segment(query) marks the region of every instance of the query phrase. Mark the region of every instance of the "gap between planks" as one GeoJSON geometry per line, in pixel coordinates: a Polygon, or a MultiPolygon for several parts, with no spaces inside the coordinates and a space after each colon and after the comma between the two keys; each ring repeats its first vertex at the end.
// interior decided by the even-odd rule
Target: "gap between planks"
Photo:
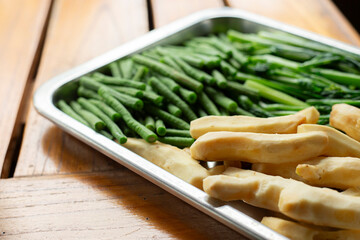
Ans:
{"type": "Polygon", "coordinates": [[[53,8],[54,0],[50,0],[50,4],[46,18],[41,32],[38,44],[26,82],[22,98],[20,102],[20,106],[18,111],[13,130],[4,160],[3,167],[1,173],[1,178],[9,178],[13,177],[15,170],[17,161],[21,147],[23,136],[24,129],[26,124],[26,117],[29,107],[32,102],[31,98],[36,77],[38,71],[47,33],[51,15],[53,8]]]}

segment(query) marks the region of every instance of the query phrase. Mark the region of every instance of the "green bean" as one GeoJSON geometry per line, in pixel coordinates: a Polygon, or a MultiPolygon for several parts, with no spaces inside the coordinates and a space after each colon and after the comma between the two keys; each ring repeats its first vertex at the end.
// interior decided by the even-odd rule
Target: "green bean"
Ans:
{"type": "Polygon", "coordinates": [[[179,91],[180,87],[180,85],[175,82],[175,81],[170,78],[162,76],[162,75],[157,74],[153,75],[156,77],[165,85],[173,92],[177,93],[179,91]]]}
{"type": "Polygon", "coordinates": [[[133,63],[132,59],[124,59],[126,60],[122,60],[119,62],[120,70],[121,72],[123,77],[126,79],[131,79],[133,74],[131,73],[133,72],[134,62],[133,63]]]}
{"type": "Polygon", "coordinates": [[[239,107],[237,107],[234,112],[235,114],[240,115],[250,116],[254,116],[253,114],[247,111],[246,111],[243,109],[239,107]]]}
{"type": "Polygon", "coordinates": [[[214,71],[213,69],[212,74],[216,81],[216,83],[218,87],[223,89],[226,88],[227,84],[227,80],[226,79],[219,71],[215,70],[214,71]]]}
{"type": "Polygon", "coordinates": [[[227,75],[234,76],[236,75],[238,71],[231,65],[225,61],[224,60],[220,62],[220,67],[221,71],[227,75]]]}
{"type": "Polygon", "coordinates": [[[184,60],[184,61],[193,66],[198,68],[202,68],[203,67],[205,63],[204,64],[204,60],[202,60],[202,59],[195,56],[189,55],[181,54],[178,56],[184,60]]]}
{"type": "Polygon", "coordinates": [[[238,106],[236,102],[231,99],[227,97],[223,94],[210,87],[206,87],[205,90],[206,93],[210,95],[213,101],[220,106],[224,108],[230,112],[234,112],[235,110],[238,106]]]}
{"type": "Polygon", "coordinates": [[[226,44],[225,44],[215,37],[207,38],[201,37],[203,38],[198,38],[199,40],[207,43],[213,46],[217,49],[224,53],[225,54],[229,57],[233,56],[232,55],[232,51],[231,47],[230,47],[226,44]]]}
{"type": "Polygon", "coordinates": [[[113,62],[109,64],[109,66],[111,73],[113,77],[121,78],[122,77],[118,63],[119,62],[113,62]]]}
{"type": "Polygon", "coordinates": [[[187,104],[174,93],[170,90],[163,84],[157,79],[153,77],[149,79],[149,84],[172,103],[181,109],[185,117],[189,120],[194,120],[197,118],[196,115],[187,104]]]}
{"type": "Polygon", "coordinates": [[[135,110],[140,110],[142,109],[144,104],[142,100],[119,92],[113,89],[106,86],[101,86],[98,91],[103,90],[101,91],[106,91],[127,107],[129,107],[135,110]]]}
{"type": "Polygon", "coordinates": [[[183,114],[182,113],[181,109],[176,106],[176,105],[170,103],[167,105],[167,109],[169,113],[177,117],[179,117],[183,114]]]}
{"type": "Polygon", "coordinates": [[[101,101],[94,99],[89,99],[89,102],[96,106],[98,108],[102,110],[106,115],[112,119],[112,121],[116,122],[120,120],[121,119],[121,115],[105,103],[102,101],[101,101]]]}
{"type": "Polygon", "coordinates": [[[82,86],[79,86],[78,90],[77,91],[78,96],[84,97],[87,98],[91,98],[99,100],[101,100],[101,97],[97,94],[98,93],[94,91],[86,88],[82,86]]]}
{"type": "Polygon", "coordinates": [[[350,73],[346,73],[330,69],[327,69],[313,68],[311,71],[316,74],[317,74],[343,85],[352,85],[358,87],[360,87],[360,75],[350,73]]]}
{"type": "Polygon", "coordinates": [[[96,81],[95,82],[92,78],[85,76],[83,77],[81,77],[79,81],[81,86],[85,87],[86,88],[97,92],[100,87],[104,85],[100,83],[96,81]]]}
{"type": "Polygon", "coordinates": [[[240,69],[241,67],[241,65],[237,62],[239,61],[237,61],[233,58],[231,58],[228,60],[231,65],[236,69],[240,69]]]}
{"type": "Polygon", "coordinates": [[[103,129],[106,125],[104,122],[95,115],[92,113],[82,108],[80,104],[74,101],[73,100],[70,104],[70,105],[74,111],[87,121],[91,128],[97,131],[103,130],[103,129]]]}
{"type": "Polygon", "coordinates": [[[166,131],[166,136],[171,136],[186,137],[191,138],[191,135],[189,130],[183,130],[175,129],[171,129],[167,128],[166,131]]]}
{"type": "Polygon", "coordinates": [[[215,115],[219,116],[220,114],[220,113],[216,106],[204,92],[198,94],[198,99],[200,104],[205,110],[209,115],[215,115]]]}
{"type": "Polygon", "coordinates": [[[276,111],[270,112],[275,116],[281,116],[292,115],[297,113],[297,111],[288,111],[290,110],[286,111],[284,110],[282,111],[276,111]]]}
{"type": "Polygon", "coordinates": [[[220,64],[221,58],[213,56],[207,55],[196,53],[192,55],[196,56],[204,61],[204,65],[209,68],[211,68],[218,67],[220,64]]]}
{"type": "Polygon", "coordinates": [[[229,116],[230,115],[228,111],[225,109],[221,107],[219,109],[221,117],[222,116],[229,116]]]}
{"type": "Polygon", "coordinates": [[[98,132],[107,138],[111,140],[113,140],[114,139],[113,135],[108,132],[104,130],[100,130],[102,131],[98,132]]]}
{"type": "Polygon", "coordinates": [[[180,88],[179,91],[180,94],[182,98],[186,101],[191,104],[194,104],[196,102],[197,98],[197,94],[195,92],[188,90],[184,88],[180,88]]]}
{"type": "Polygon", "coordinates": [[[127,140],[126,136],[125,136],[117,125],[103,112],[97,107],[89,101],[84,98],[80,97],[77,101],[83,108],[91,112],[101,119],[103,121],[104,121],[107,127],[113,136],[118,140],[120,144],[124,144],[127,140]]]}
{"type": "Polygon", "coordinates": [[[222,59],[226,59],[227,57],[227,55],[208,44],[192,42],[191,40],[184,44],[192,48],[190,49],[197,53],[211,55],[216,56],[222,59]]]}
{"type": "Polygon", "coordinates": [[[163,96],[161,96],[152,91],[148,90],[147,90],[143,92],[144,96],[144,100],[145,99],[153,103],[158,106],[161,106],[163,102],[163,96]]]}
{"type": "Polygon", "coordinates": [[[289,105],[310,107],[309,106],[309,105],[289,95],[274,89],[261,84],[252,80],[248,80],[245,82],[245,86],[258,91],[260,96],[275,102],[289,105]]]}
{"type": "Polygon", "coordinates": [[[179,65],[186,74],[195,79],[201,82],[205,82],[208,84],[212,85],[215,83],[215,79],[210,75],[205,72],[204,72],[189,65],[181,59],[177,57],[173,56],[173,60],[179,65]]]}
{"type": "Polygon", "coordinates": [[[239,95],[245,95],[252,99],[253,101],[257,101],[259,100],[259,96],[258,91],[256,91],[252,89],[248,88],[241,84],[233,81],[229,81],[228,80],[226,89],[239,95]]]}
{"type": "Polygon", "coordinates": [[[204,110],[200,108],[199,110],[198,108],[198,115],[201,117],[208,116],[208,115],[205,110],[204,110]]]}
{"type": "Polygon", "coordinates": [[[106,91],[101,88],[99,90],[99,94],[103,97],[105,102],[113,108],[113,109],[121,114],[122,118],[125,122],[128,127],[133,130],[148,142],[155,142],[157,139],[157,135],[153,132],[134,119],[132,116],[124,106],[115,98],[106,91]]]}
{"type": "Polygon", "coordinates": [[[164,122],[160,119],[156,120],[155,123],[156,133],[160,136],[165,136],[165,135],[167,131],[166,126],[165,128],[164,122]]]}
{"type": "Polygon", "coordinates": [[[173,115],[154,106],[148,105],[147,105],[145,109],[149,114],[157,117],[164,121],[167,124],[175,128],[186,130],[188,130],[190,129],[190,125],[188,123],[181,119],[177,117],[173,116],[173,115]]]}
{"type": "Polygon", "coordinates": [[[140,90],[135,88],[127,87],[115,86],[111,86],[111,88],[117,91],[133,97],[139,98],[143,98],[144,96],[144,95],[143,91],[140,90]]]}
{"type": "Polygon", "coordinates": [[[203,85],[197,81],[183,74],[168,66],[164,64],[140,55],[135,55],[134,57],[133,55],[133,60],[138,63],[144,65],[165,76],[173,79],[180,84],[185,86],[197,92],[201,92],[203,88],[203,85]]]}
{"type": "Polygon", "coordinates": [[[159,137],[159,139],[158,139],[160,142],[168,144],[181,148],[189,147],[194,143],[195,139],[186,137],[178,137],[167,136],[163,137],[159,137]]]}
{"type": "Polygon", "coordinates": [[[142,78],[147,74],[148,70],[149,69],[143,66],[139,66],[135,74],[132,78],[132,80],[137,81],[141,81],[142,78]]]}
{"type": "Polygon", "coordinates": [[[71,117],[84,124],[85,125],[90,127],[90,126],[86,120],[77,113],[63,100],[59,100],[58,105],[59,108],[65,113],[71,117]]]}
{"type": "Polygon", "coordinates": [[[104,84],[111,85],[116,85],[120,86],[136,88],[141,90],[145,90],[146,86],[147,85],[141,82],[133,81],[129,79],[125,79],[113,77],[110,77],[100,73],[94,73],[93,75],[94,79],[104,84]]]}
{"type": "Polygon", "coordinates": [[[145,121],[145,125],[149,130],[154,131],[155,131],[155,120],[150,116],[146,116],[145,121]]]}
{"type": "Polygon", "coordinates": [[[164,63],[173,68],[182,73],[184,73],[184,72],[178,64],[169,56],[163,56],[160,61],[164,63]]]}

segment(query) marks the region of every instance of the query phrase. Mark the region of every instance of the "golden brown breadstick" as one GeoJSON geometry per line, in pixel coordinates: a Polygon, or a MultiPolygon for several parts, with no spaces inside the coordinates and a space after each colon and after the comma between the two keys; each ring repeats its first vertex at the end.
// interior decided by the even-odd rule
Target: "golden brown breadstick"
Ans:
{"type": "Polygon", "coordinates": [[[346,104],[337,104],[333,105],[332,110],[330,116],[330,125],[345,132],[348,135],[358,141],[360,141],[360,109],[356,107],[346,104]]]}
{"type": "Polygon", "coordinates": [[[360,186],[360,158],[346,157],[319,157],[307,162],[300,164],[296,167],[296,173],[302,178],[307,181],[308,184],[318,186],[335,188],[344,189],[360,186]]]}
{"type": "Polygon", "coordinates": [[[213,197],[227,201],[232,200],[242,200],[252,205],[280,212],[287,216],[297,220],[318,225],[348,229],[360,229],[360,204],[359,197],[351,196],[343,194],[331,189],[314,187],[292,179],[286,179],[276,176],[271,176],[249,170],[245,170],[233,168],[228,168],[222,175],[210,176],[204,179],[203,190],[213,197]]]}
{"type": "Polygon", "coordinates": [[[122,145],[132,151],[148,160],[162,168],[187,182],[201,189],[202,189],[202,183],[203,179],[209,175],[207,170],[199,164],[196,160],[192,159],[190,155],[184,151],[180,149],[167,144],[165,144],[158,142],[153,143],[149,143],[142,139],[128,138],[127,142],[122,145]]]}
{"type": "Polygon", "coordinates": [[[191,122],[190,131],[192,137],[196,139],[208,132],[226,131],[235,132],[244,132],[267,133],[277,133],[279,134],[296,133],[296,129],[298,125],[305,123],[316,123],[319,118],[319,113],[314,107],[310,107],[295,114],[286,116],[265,118],[254,117],[244,116],[208,116],[197,119],[191,122]]]}
{"type": "Polygon", "coordinates": [[[329,140],[327,148],[324,151],[324,155],[330,156],[343,157],[360,157],[360,142],[357,141],[343,133],[331,127],[321,125],[311,124],[303,124],[298,126],[298,133],[301,133],[315,131],[324,131],[328,136],[329,140]]]}
{"type": "Polygon", "coordinates": [[[338,239],[347,240],[355,240],[360,239],[360,231],[354,230],[337,230],[327,231],[315,226],[307,226],[300,223],[295,222],[274,217],[264,217],[261,222],[261,223],[279,233],[293,240],[340,240],[338,239]]]}
{"type": "Polygon", "coordinates": [[[298,163],[285,163],[281,164],[261,163],[255,163],[253,164],[252,165],[252,170],[266,174],[276,176],[280,176],[284,178],[289,178],[294,179],[300,181],[304,181],[304,179],[300,177],[300,176],[296,174],[296,168],[298,165],[298,163]]]}
{"type": "Polygon", "coordinates": [[[317,156],[322,155],[323,151],[326,147],[328,142],[328,136],[323,132],[315,132],[292,134],[270,134],[254,133],[232,132],[209,132],[197,139],[190,149],[192,157],[195,159],[209,161],[245,161],[253,163],[259,162],[268,163],[278,163],[301,162],[317,156]]]}

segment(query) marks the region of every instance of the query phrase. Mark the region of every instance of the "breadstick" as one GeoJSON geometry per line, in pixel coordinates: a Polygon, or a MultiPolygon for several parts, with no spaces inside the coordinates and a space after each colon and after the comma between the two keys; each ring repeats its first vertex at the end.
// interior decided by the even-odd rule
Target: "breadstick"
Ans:
{"type": "Polygon", "coordinates": [[[165,144],[158,142],[153,143],[149,143],[142,139],[128,138],[127,142],[122,145],[132,151],[178,177],[191,184],[198,188],[202,189],[202,183],[203,179],[209,175],[207,170],[199,164],[196,160],[192,159],[190,155],[184,151],[180,149],[167,144],[165,144]]]}
{"type": "Polygon", "coordinates": [[[233,132],[244,132],[267,133],[277,133],[281,134],[296,133],[298,125],[305,123],[316,123],[319,118],[319,113],[314,107],[310,107],[292,115],[276,117],[264,118],[244,116],[208,116],[197,119],[191,122],[190,127],[190,133],[192,137],[196,139],[208,132],[226,131],[233,132]]]}
{"type": "Polygon", "coordinates": [[[326,147],[328,142],[328,136],[323,132],[315,132],[292,134],[270,134],[254,133],[232,132],[209,132],[197,139],[190,149],[192,157],[195,159],[209,161],[245,161],[253,163],[259,162],[266,163],[280,163],[301,162],[317,156],[322,155],[323,151],[326,147]]]}
{"type": "Polygon", "coordinates": [[[360,141],[360,109],[356,107],[346,104],[337,104],[333,105],[332,110],[330,116],[330,125],[345,132],[348,135],[358,141],[360,141]]]}

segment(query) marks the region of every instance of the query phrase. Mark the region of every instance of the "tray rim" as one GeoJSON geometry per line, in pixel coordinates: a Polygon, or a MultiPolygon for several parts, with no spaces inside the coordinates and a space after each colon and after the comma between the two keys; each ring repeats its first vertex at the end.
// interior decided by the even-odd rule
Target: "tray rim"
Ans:
{"type": "Polygon", "coordinates": [[[99,68],[122,57],[138,52],[169,36],[200,22],[214,18],[225,17],[241,18],[256,23],[283,31],[360,55],[360,49],[351,45],[292,26],[255,14],[240,10],[225,7],[221,8],[209,9],[197,12],[160,28],[151,31],[138,38],[113,49],[93,59],[52,78],[41,85],[36,91],[33,98],[33,104],[38,112],[65,131],[99,151],[136,173],[181,199],[196,208],[226,225],[236,231],[248,237],[255,239],[288,239],[266,227],[256,220],[221,201],[214,200],[209,198],[206,193],[189,184],[120,145],[95,132],[62,112],[53,104],[53,97],[57,89],[65,84],[74,80],[81,76],[99,68]]]}

